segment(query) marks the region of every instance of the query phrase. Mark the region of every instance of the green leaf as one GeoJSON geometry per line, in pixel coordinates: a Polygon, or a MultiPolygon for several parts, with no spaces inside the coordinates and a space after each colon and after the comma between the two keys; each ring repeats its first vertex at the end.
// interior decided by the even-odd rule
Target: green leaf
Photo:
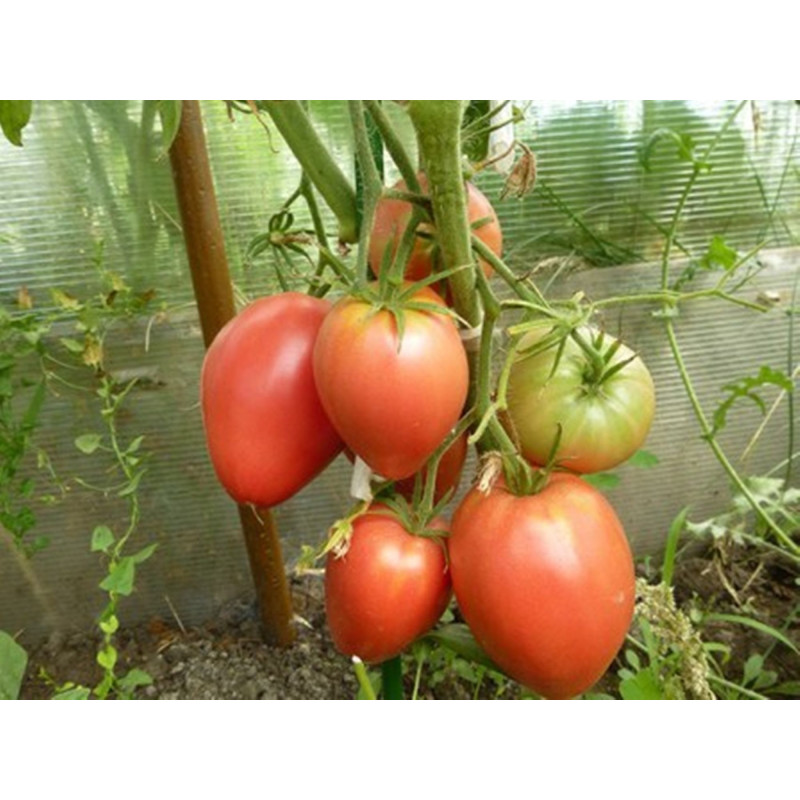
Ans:
{"type": "Polygon", "coordinates": [[[142,563],[151,557],[158,547],[158,543],[153,543],[143,548],[129,557],[135,564],[140,564],[142,563]]]}
{"type": "Polygon", "coordinates": [[[661,571],[663,583],[670,587],[673,578],[675,561],[680,536],[686,525],[686,520],[689,509],[687,505],[678,514],[671,523],[667,538],[661,571]]]}
{"type": "Polygon", "coordinates": [[[6,138],[15,146],[22,147],[22,131],[29,122],[32,111],[32,100],[0,100],[0,126],[6,138]]]}
{"type": "Polygon", "coordinates": [[[756,376],[748,376],[733,384],[729,384],[723,387],[723,391],[730,392],[729,396],[717,409],[714,414],[712,435],[717,433],[725,427],[727,420],[727,413],[738,398],[746,398],[756,403],[763,413],[765,409],[765,404],[763,400],[754,390],[765,385],[774,385],[789,393],[793,391],[793,381],[779,370],[763,365],[756,376]]]}
{"type": "Polygon", "coordinates": [[[133,668],[118,680],[118,686],[124,691],[129,692],[138,687],[150,685],[154,682],[152,678],[146,671],[137,668],[133,668]]]}
{"type": "Polygon", "coordinates": [[[485,159],[488,153],[491,119],[486,119],[490,109],[489,100],[471,100],[465,109],[462,124],[462,129],[469,129],[462,137],[462,149],[464,153],[471,162],[476,163],[485,159]]]}
{"type": "Polygon", "coordinates": [[[90,434],[83,434],[75,439],[75,445],[83,454],[90,454],[96,451],[100,444],[102,437],[98,434],[88,433],[90,434]]]}
{"type": "Polygon", "coordinates": [[[501,669],[497,666],[480,646],[466,624],[458,623],[451,623],[431,632],[425,637],[449,649],[463,658],[497,672],[502,673],[501,669]]]}
{"type": "Polygon", "coordinates": [[[727,622],[744,625],[776,639],[788,647],[794,652],[800,656],[800,653],[794,643],[781,632],[771,626],[749,617],[738,615],[719,613],[710,613],[703,617],[704,621],[712,621],[727,622]]]}
{"type": "Polygon", "coordinates": [[[118,653],[116,649],[113,645],[108,644],[97,653],[96,660],[101,667],[108,672],[112,672],[118,660],[118,653]]]}
{"type": "Polygon", "coordinates": [[[0,630],[0,700],[14,700],[18,698],[28,661],[27,653],[8,633],[0,630]]]}
{"type": "Polygon", "coordinates": [[[110,636],[114,634],[119,628],[119,620],[117,616],[112,613],[107,619],[103,619],[99,622],[99,626],[102,632],[110,636]]]}
{"type": "Polygon", "coordinates": [[[595,473],[593,474],[587,474],[582,476],[583,480],[596,488],[600,490],[609,490],[615,488],[620,482],[619,476],[613,473],[595,473]]]}
{"type": "Polygon", "coordinates": [[[26,431],[31,431],[34,429],[46,395],[46,384],[44,379],[38,383],[31,399],[22,419],[22,428],[26,431]]]}
{"type": "Polygon", "coordinates": [[[800,681],[787,681],[787,682],[779,684],[770,688],[770,693],[800,697],[800,681]]]}
{"type": "Polygon", "coordinates": [[[140,472],[136,473],[126,486],[118,492],[118,497],[124,497],[135,493],[142,478],[146,471],[147,470],[141,470],[140,472]]]}
{"type": "Polygon", "coordinates": [[[628,459],[627,464],[642,468],[650,468],[659,464],[659,458],[654,454],[646,450],[638,450],[628,459]]]}
{"type": "Polygon", "coordinates": [[[63,337],[58,340],[66,349],[75,354],[82,354],[85,346],[85,343],[75,339],[63,337]]]}
{"type": "Polygon", "coordinates": [[[666,699],[662,690],[658,682],[650,669],[646,669],[639,672],[633,677],[623,680],[620,684],[620,694],[623,700],[662,700],[666,699]]]}
{"type": "Polygon", "coordinates": [[[91,692],[89,688],[81,686],[77,686],[57,692],[55,693],[51,699],[56,700],[88,700],[91,692]]]}
{"type": "Polygon", "coordinates": [[[700,260],[701,267],[708,270],[721,266],[726,272],[735,266],[738,260],[738,255],[736,251],[727,245],[722,237],[718,236],[714,236],[709,245],[708,250],[700,260]]]}
{"type": "Polygon", "coordinates": [[[97,525],[93,531],[91,541],[91,551],[95,552],[99,551],[108,552],[108,548],[114,543],[115,539],[114,535],[110,528],[104,525],[97,525]]]}
{"type": "Polygon", "coordinates": [[[138,451],[141,445],[145,435],[140,435],[131,441],[126,450],[126,454],[132,454],[138,451]]]}
{"type": "Polygon", "coordinates": [[[100,588],[107,592],[114,592],[120,595],[125,596],[130,595],[133,590],[135,574],[135,563],[131,557],[125,557],[111,567],[110,572],[100,584],[100,588]]]}
{"type": "Polygon", "coordinates": [[[66,310],[76,311],[81,309],[82,306],[79,300],[70,294],[59,289],[51,289],[50,291],[53,301],[60,307],[66,310]]]}
{"type": "Polygon", "coordinates": [[[162,145],[163,149],[158,157],[161,158],[168,152],[178,132],[181,117],[182,105],[180,100],[160,100],[156,102],[162,127],[162,145]]]}
{"type": "Polygon", "coordinates": [[[762,671],[764,663],[764,657],[759,654],[754,654],[748,658],[744,665],[743,672],[743,684],[746,685],[754,683],[762,671]]]}

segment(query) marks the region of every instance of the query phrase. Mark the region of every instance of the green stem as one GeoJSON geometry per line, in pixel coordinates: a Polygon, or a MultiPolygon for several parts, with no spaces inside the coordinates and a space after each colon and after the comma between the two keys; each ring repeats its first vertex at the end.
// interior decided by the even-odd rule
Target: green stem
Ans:
{"type": "Polygon", "coordinates": [[[300,101],[285,101],[265,100],[259,102],[268,112],[279,131],[308,176],[338,219],[340,239],[345,242],[356,242],[358,237],[356,198],[354,189],[314,129],[300,101]]]}
{"type": "Polygon", "coordinates": [[[748,101],[741,101],[730,114],[712,141],[701,158],[694,162],[693,170],[676,207],[667,236],[662,256],[661,275],[661,288],[664,290],[668,289],[669,279],[669,270],[671,251],[677,232],[678,225],[685,205],[696,181],[703,169],[702,162],[707,162],[721,140],[723,136],[748,101]]]}
{"type": "MultiPolygon", "coordinates": [[[[800,280],[800,269],[796,272],[792,295],[791,308],[789,312],[787,355],[787,374],[794,377],[794,339],[795,311],[800,280]]],[[[794,391],[788,393],[787,399],[788,407],[788,434],[787,449],[788,453],[784,485],[787,490],[791,486],[791,481],[795,432],[794,427],[795,410],[794,401],[794,391]]]]}
{"type": "MultiPolygon", "coordinates": [[[[476,264],[471,245],[471,233],[461,159],[461,125],[464,107],[461,101],[411,101],[409,108],[410,117],[416,132],[420,154],[426,173],[442,267],[443,271],[476,264]]],[[[460,270],[449,277],[448,282],[456,313],[472,327],[478,327],[482,318],[475,287],[476,267],[472,268],[460,270]]],[[[477,368],[478,354],[470,349],[467,353],[469,366],[470,382],[467,407],[474,405],[477,391],[477,368]]]]}
{"type": "MultiPolygon", "coordinates": [[[[436,101],[411,101],[409,108],[410,117],[416,131],[420,150],[427,177],[443,268],[448,269],[474,263],[461,158],[461,125],[464,108],[461,101],[440,100],[436,101]]],[[[462,270],[450,277],[449,283],[456,311],[473,327],[480,323],[480,311],[474,289],[475,281],[474,270],[462,270]]]]}
{"type": "Polygon", "coordinates": [[[409,190],[415,193],[421,193],[421,188],[418,181],[415,167],[403,144],[399,138],[389,118],[378,101],[366,100],[364,104],[376,125],[379,131],[388,152],[401,174],[409,190]]]}
{"type": "MultiPolygon", "coordinates": [[[[748,502],[755,513],[783,545],[793,554],[800,554],[800,548],[761,506],[731,463],[716,439],[697,396],[682,355],[671,318],[667,316],[665,323],[670,348],[695,415],[701,428],[703,435],[723,469],[736,487],[748,502]]],[[[661,284],[662,291],[667,292],[671,249],[684,206],[702,168],[695,161],[695,166],[681,196],[670,226],[662,257],[661,284]]],[[[731,113],[706,150],[701,161],[707,161],[725,133],[746,103],[742,100],[731,113]]]]}
{"type": "Polygon", "coordinates": [[[404,695],[402,677],[402,663],[400,655],[386,661],[381,664],[383,693],[384,700],[404,700],[404,695]]]}
{"type": "Polygon", "coordinates": [[[800,548],[760,505],[736,470],[732,465],[721,447],[714,437],[713,429],[706,417],[685,364],[677,339],[671,319],[666,319],[666,327],[669,344],[683,384],[704,437],[708,443],[717,459],[730,479],[741,494],[745,497],[755,513],[774,534],[779,541],[792,553],[800,555],[800,548]]]}
{"type": "Polygon", "coordinates": [[[357,679],[360,687],[366,699],[371,700],[378,700],[364,664],[358,657],[353,656],[352,660],[357,679]]]}
{"type": "Polygon", "coordinates": [[[484,318],[481,331],[476,390],[476,402],[479,424],[472,438],[478,438],[477,445],[480,452],[497,449],[502,455],[509,487],[517,494],[527,494],[534,485],[534,477],[530,466],[519,454],[513,441],[497,417],[498,403],[492,401],[493,332],[502,307],[492,293],[485,275],[479,270],[477,274],[477,284],[484,308],[484,318]]]}
{"type": "Polygon", "coordinates": [[[545,307],[549,307],[549,303],[542,293],[531,279],[521,279],[483,242],[473,233],[471,239],[472,247],[493,269],[509,286],[518,296],[527,301],[539,304],[545,307]]]}

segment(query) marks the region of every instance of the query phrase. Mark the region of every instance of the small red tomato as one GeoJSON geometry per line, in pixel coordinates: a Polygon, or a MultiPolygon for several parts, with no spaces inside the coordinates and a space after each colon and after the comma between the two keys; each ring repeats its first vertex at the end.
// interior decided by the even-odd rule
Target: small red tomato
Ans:
{"type": "MultiPolygon", "coordinates": [[[[344,441],[375,473],[392,480],[406,478],[419,470],[458,421],[466,399],[469,379],[466,353],[453,320],[442,313],[409,308],[390,310],[362,299],[347,297],[339,301],[327,316],[319,332],[314,350],[314,375],[319,396],[327,415],[344,441]],[[401,333],[396,315],[403,314],[404,324],[401,333]]],[[[425,288],[413,293],[412,301],[443,306],[443,300],[431,289],[425,288]]]]}
{"type": "Polygon", "coordinates": [[[291,497],[327,466],[342,449],[343,443],[325,414],[317,393],[312,370],[312,352],[317,333],[330,308],[329,302],[297,293],[286,293],[259,299],[248,306],[219,332],[206,353],[201,376],[201,404],[209,454],[218,479],[235,501],[269,508],[291,497]]]}
{"type": "MultiPolygon", "coordinates": [[[[384,198],[379,201],[369,247],[368,259],[373,273],[377,276],[381,270],[387,247],[391,248],[392,258],[412,214],[412,204],[406,201],[384,198]]],[[[502,254],[502,231],[491,203],[472,183],[466,182],[469,223],[473,224],[486,219],[474,229],[474,234],[498,256],[502,254]]],[[[410,281],[420,280],[430,275],[438,256],[435,229],[429,224],[423,223],[417,229],[417,238],[404,276],[410,281]]],[[[421,173],[418,177],[423,193],[428,189],[426,176],[421,173]]],[[[491,273],[491,267],[481,259],[481,265],[487,275],[491,273]]],[[[405,191],[407,187],[404,181],[400,181],[393,187],[405,191]]]]}
{"type": "Polygon", "coordinates": [[[633,559],[625,533],[613,508],[600,492],[572,474],[553,474],[545,488],[535,495],[516,496],[500,481],[486,493],[474,487],[456,510],[448,543],[454,592],[460,609],[473,634],[492,659],[511,676],[548,699],[569,698],[586,691],[603,675],[624,641],[633,616],[635,584],[633,559]]]}
{"type": "MultiPolygon", "coordinates": [[[[328,624],[335,646],[345,655],[355,655],[369,663],[378,663],[396,656],[434,625],[446,608],[451,596],[451,584],[443,542],[412,534],[384,507],[377,504],[353,521],[353,530],[347,551],[339,557],[330,552],[327,558],[325,574],[325,599],[328,624]]],[[[446,531],[446,521],[437,518],[430,527],[446,531]]]]}

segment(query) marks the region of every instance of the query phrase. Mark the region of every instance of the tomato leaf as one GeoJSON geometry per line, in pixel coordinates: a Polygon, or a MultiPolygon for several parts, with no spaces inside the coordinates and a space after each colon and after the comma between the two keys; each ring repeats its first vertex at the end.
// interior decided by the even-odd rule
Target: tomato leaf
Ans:
{"type": "Polygon", "coordinates": [[[713,429],[711,435],[715,435],[724,428],[727,422],[727,413],[738,399],[746,398],[756,403],[763,413],[766,409],[765,402],[754,389],[767,385],[774,385],[788,393],[793,391],[793,382],[786,374],[779,370],[774,369],[766,365],[762,365],[757,376],[748,376],[733,384],[729,384],[723,387],[723,391],[729,392],[729,396],[716,410],[713,417],[713,429]]]}
{"type": "Polygon", "coordinates": [[[600,490],[609,490],[615,488],[620,482],[619,476],[614,473],[602,473],[587,474],[582,476],[583,480],[596,488],[600,490]]]}
{"type": "Polygon", "coordinates": [[[22,147],[22,131],[29,122],[32,111],[32,100],[0,100],[0,127],[8,141],[15,146],[22,147]]]}
{"type": "Polygon", "coordinates": [[[738,258],[738,254],[734,249],[727,245],[722,237],[718,236],[714,236],[710,243],[706,254],[700,259],[699,263],[701,267],[708,270],[712,270],[718,267],[722,267],[725,271],[729,271],[736,265],[738,258]]]}
{"type": "Polygon", "coordinates": [[[451,623],[428,633],[425,638],[429,639],[449,649],[461,657],[499,673],[503,673],[501,669],[497,666],[480,646],[467,626],[462,623],[451,623]]]}
{"type": "Polygon", "coordinates": [[[637,450],[626,462],[632,466],[643,468],[650,468],[659,464],[659,458],[654,454],[645,450],[637,450]]]}

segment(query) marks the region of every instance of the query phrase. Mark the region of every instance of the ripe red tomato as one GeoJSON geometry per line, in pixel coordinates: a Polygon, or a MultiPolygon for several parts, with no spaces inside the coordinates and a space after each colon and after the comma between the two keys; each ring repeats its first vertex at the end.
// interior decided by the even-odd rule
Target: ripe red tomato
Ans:
{"type": "MultiPolygon", "coordinates": [[[[451,596],[451,584],[443,543],[432,538],[413,535],[379,503],[354,520],[349,549],[340,558],[331,553],[327,557],[325,576],[325,601],[329,628],[336,647],[346,655],[356,655],[367,663],[378,663],[396,656],[433,626],[444,611],[451,596]]],[[[430,526],[446,532],[446,521],[437,518],[430,526]]]]}
{"type": "Polygon", "coordinates": [[[500,480],[487,494],[474,487],[455,512],[448,546],[454,591],[461,612],[479,643],[497,664],[512,677],[547,698],[569,698],[586,691],[602,676],[623,642],[633,616],[635,571],[629,545],[618,516],[602,494],[576,476],[555,473],[541,493],[516,497],[500,480]]]}
{"type": "MultiPolygon", "coordinates": [[[[402,311],[405,321],[401,340],[394,314],[363,299],[347,297],[339,301],[327,316],[319,332],[314,350],[314,374],[319,395],[326,413],[344,441],[376,473],[388,479],[402,479],[418,471],[457,422],[466,399],[469,380],[467,358],[455,324],[449,317],[435,312],[407,309],[402,311]]],[[[442,298],[426,287],[414,294],[412,300],[443,305],[442,298]]]]}
{"type": "MultiPolygon", "coordinates": [[[[390,247],[393,256],[411,215],[412,205],[406,201],[383,198],[378,204],[375,221],[370,239],[368,259],[375,276],[380,272],[386,248],[390,247]]],[[[483,219],[489,220],[475,229],[474,233],[499,257],[502,252],[502,232],[494,210],[489,201],[472,183],[466,182],[469,223],[474,223],[483,219]]],[[[418,234],[405,274],[408,281],[417,281],[430,275],[437,255],[435,232],[431,225],[423,223],[417,228],[418,234]]],[[[427,192],[427,178],[421,173],[418,177],[423,192],[427,192]]],[[[491,268],[484,260],[480,261],[486,275],[491,274],[491,268]]],[[[393,188],[406,191],[406,183],[400,180],[393,188]]]]}
{"type": "Polygon", "coordinates": [[[315,386],[312,369],[312,350],[319,329],[331,306],[328,302],[297,293],[285,293],[260,299],[249,305],[220,331],[206,353],[201,376],[201,404],[209,454],[219,480],[235,501],[263,507],[271,507],[288,499],[324,469],[342,449],[343,443],[324,413],[315,386]]]}
{"type": "MultiPolygon", "coordinates": [[[[637,357],[597,386],[592,380],[590,358],[572,338],[568,338],[556,370],[557,344],[538,354],[526,355],[525,351],[546,336],[549,326],[544,325],[527,333],[517,346],[518,355],[510,370],[508,386],[508,419],[524,456],[533,464],[545,465],[555,442],[558,423],[563,427],[556,461],[562,466],[579,473],[590,473],[610,469],[630,457],[645,441],[653,419],[655,407],[655,388],[651,377],[641,358],[637,357]]],[[[617,365],[635,356],[627,346],[620,345],[609,366],[617,365]]],[[[617,340],[607,335],[601,349],[605,354],[617,340]]],[[[584,339],[591,339],[593,331],[583,330],[584,339]]]]}

